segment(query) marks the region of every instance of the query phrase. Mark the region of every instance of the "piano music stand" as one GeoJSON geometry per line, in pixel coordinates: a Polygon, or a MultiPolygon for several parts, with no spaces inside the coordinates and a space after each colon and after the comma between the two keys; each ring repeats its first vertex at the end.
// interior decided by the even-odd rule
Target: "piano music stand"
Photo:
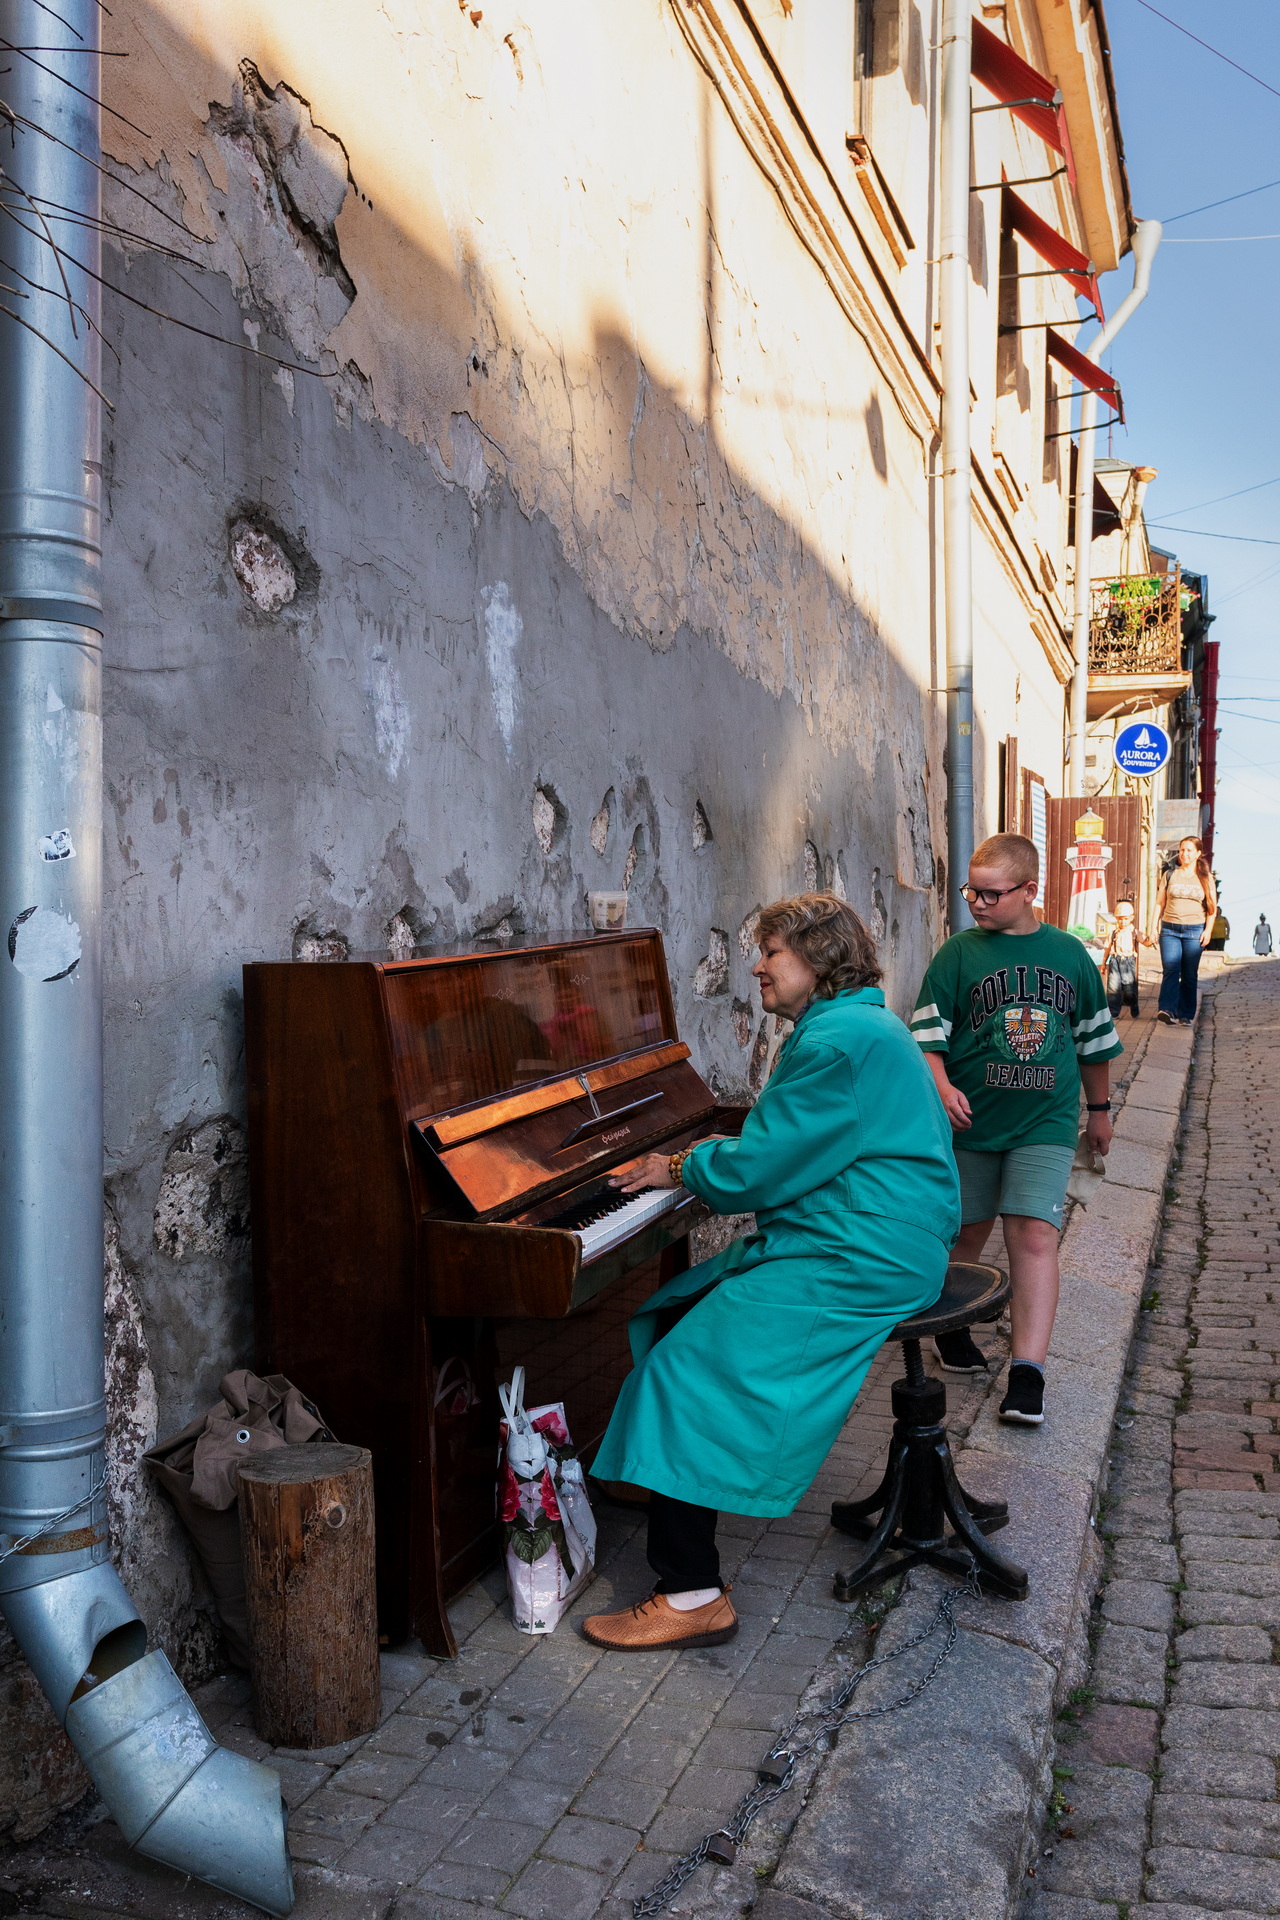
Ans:
{"type": "Polygon", "coordinates": [[[996,1318],[1010,1294],[1009,1278],[1000,1269],[987,1265],[955,1263],[949,1266],[943,1293],[933,1306],[898,1324],[889,1337],[902,1343],[907,1377],[894,1382],[891,1391],[895,1421],[885,1473],[875,1493],[862,1500],[833,1503],[831,1516],[834,1527],[868,1543],[860,1561],[834,1578],[834,1596],[845,1602],[922,1562],[966,1576],[975,1563],[983,1590],[1013,1600],[1026,1599],[1029,1587],[1027,1572],[992,1549],[984,1536],[1008,1523],[1007,1502],[983,1502],[965,1492],[957,1478],[945,1429],[946,1395],[944,1383],[924,1374],[920,1340],[996,1318]],[[955,1530],[946,1536],[945,1521],[955,1530]]]}

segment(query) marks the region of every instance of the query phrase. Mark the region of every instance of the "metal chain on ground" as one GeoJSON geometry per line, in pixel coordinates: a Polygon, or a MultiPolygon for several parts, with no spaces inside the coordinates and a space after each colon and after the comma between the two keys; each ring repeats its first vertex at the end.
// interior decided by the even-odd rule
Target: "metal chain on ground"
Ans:
{"type": "Polygon", "coordinates": [[[105,1474],[90,1491],[78,1501],[55,1515],[33,1533],[13,1539],[8,1546],[0,1550],[0,1563],[21,1552],[65,1521],[92,1504],[106,1488],[107,1482],[105,1474]]]}
{"type": "MultiPolygon", "coordinates": [[[[944,1593],[929,1624],[897,1649],[872,1657],[825,1701],[798,1711],[764,1756],[756,1783],[744,1796],[731,1819],[682,1856],[649,1893],[632,1901],[635,1920],[654,1920],[709,1857],[718,1865],[732,1865],[758,1814],[792,1787],[798,1764],[822,1742],[852,1722],[883,1716],[911,1705],[933,1682],[955,1644],[958,1630],[953,1611],[958,1600],[979,1595],[977,1568],[972,1562],[966,1584],[944,1593]],[[944,1643],[928,1670],[898,1698],[883,1706],[849,1710],[848,1703],[864,1679],[872,1672],[905,1655],[926,1642],[945,1623],[944,1643]]],[[[906,1579],[885,1618],[900,1605],[910,1585],[906,1579]]]]}

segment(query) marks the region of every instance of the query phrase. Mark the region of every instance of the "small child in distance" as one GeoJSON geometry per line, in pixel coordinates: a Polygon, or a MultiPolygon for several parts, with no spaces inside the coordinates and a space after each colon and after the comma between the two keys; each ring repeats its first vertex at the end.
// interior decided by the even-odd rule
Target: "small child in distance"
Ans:
{"type": "Polygon", "coordinates": [[[1140,946],[1154,947],[1154,943],[1136,923],[1134,903],[1121,899],[1116,906],[1116,920],[1105,946],[1101,964],[1105,975],[1108,1005],[1113,1019],[1119,1015],[1123,1006],[1128,1004],[1132,1020],[1140,1018],[1138,978],[1138,959],[1140,946]]]}

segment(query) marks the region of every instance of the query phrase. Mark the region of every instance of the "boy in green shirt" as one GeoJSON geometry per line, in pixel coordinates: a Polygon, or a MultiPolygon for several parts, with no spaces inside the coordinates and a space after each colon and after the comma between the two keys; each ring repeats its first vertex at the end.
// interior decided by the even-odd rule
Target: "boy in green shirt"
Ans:
{"type": "MultiPolygon", "coordinates": [[[[1037,1425],[1043,1421],[1044,1370],[1059,1291],[1058,1240],[1064,1217],[1067,1182],[1076,1148],[1081,1084],[1088,1107],[1087,1140],[1105,1156],[1110,1146],[1109,1061],[1124,1051],[1115,1031],[1098,968],[1080,939],[1037,921],[1033,905],[1038,889],[1039,855],[1031,840],[1004,832],[985,840],[974,852],[964,893],[976,924],[946,941],[927,970],[910,1028],[924,1050],[953,1130],[962,1201],[962,1229],[951,1256],[958,1261],[978,1262],[998,1213],[1002,1219],[1011,1277],[1012,1359],[1000,1417],[1009,1422],[1037,1425]]],[[[953,1371],[985,1371],[986,1359],[965,1329],[937,1340],[944,1368],[953,1371]]]]}

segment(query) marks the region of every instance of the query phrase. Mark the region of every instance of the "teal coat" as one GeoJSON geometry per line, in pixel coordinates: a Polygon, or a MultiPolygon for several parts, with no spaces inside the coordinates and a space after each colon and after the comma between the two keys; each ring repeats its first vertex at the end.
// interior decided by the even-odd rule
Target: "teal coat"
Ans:
{"type": "Polygon", "coordinates": [[[684,1161],[683,1182],[719,1213],[754,1212],[758,1230],[660,1288],[630,1323],[634,1370],[626,1379],[592,1470],[599,1479],[628,1482],[718,1510],[765,1516],[788,1514],[810,1484],[840,1430],[875,1353],[898,1320],[932,1303],[941,1292],[950,1248],[959,1230],[959,1193],[950,1127],[921,1052],[875,988],[813,1002],[797,1023],[738,1139],[703,1142],[684,1161]],[[683,1313],[664,1333],[672,1308],[683,1313]]]}

